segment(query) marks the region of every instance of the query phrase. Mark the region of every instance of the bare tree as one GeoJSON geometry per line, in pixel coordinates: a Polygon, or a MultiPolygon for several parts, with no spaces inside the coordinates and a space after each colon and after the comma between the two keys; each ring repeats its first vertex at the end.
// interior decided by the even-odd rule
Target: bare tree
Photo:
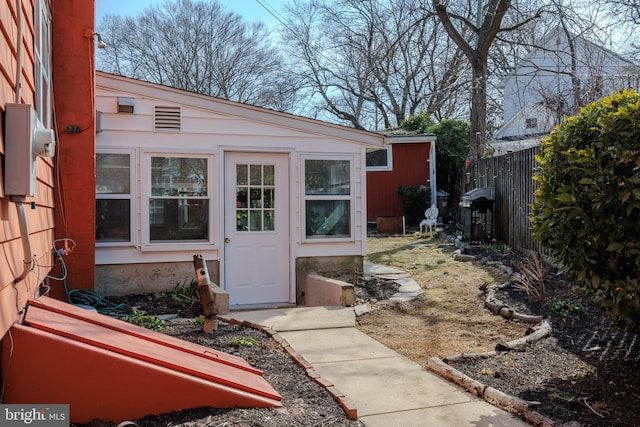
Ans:
{"type": "Polygon", "coordinates": [[[465,7],[457,11],[449,7],[448,3],[441,0],[432,0],[432,6],[450,38],[457,44],[467,57],[472,70],[471,107],[470,120],[471,124],[470,147],[470,156],[476,158],[484,154],[486,142],[487,124],[487,89],[489,49],[500,32],[512,31],[539,17],[539,13],[511,23],[510,27],[502,28],[501,25],[511,5],[511,0],[487,0],[483,6],[483,0],[478,0],[478,7],[475,13],[476,19],[475,24],[470,17],[474,15],[471,6],[471,2],[467,2],[465,7]],[[462,35],[462,29],[469,29],[475,33],[475,43],[471,42],[462,35]]]}
{"type": "Polygon", "coordinates": [[[344,122],[358,128],[377,129],[396,126],[403,120],[420,111],[425,111],[437,117],[453,117],[461,115],[461,106],[467,104],[457,96],[466,78],[464,58],[460,49],[441,35],[441,30],[433,14],[425,15],[414,0],[310,0],[294,1],[289,9],[289,20],[283,34],[283,44],[306,93],[314,116],[328,114],[331,119],[344,122]]]}
{"type": "Polygon", "coordinates": [[[612,51],[616,38],[626,31],[623,21],[612,21],[602,3],[585,0],[547,0],[543,17],[532,31],[531,46],[527,54],[516,59],[517,68],[503,80],[506,121],[527,104],[540,104],[550,113],[540,130],[544,131],[559,123],[568,115],[574,115],[585,105],[621,88],[637,87],[638,67],[623,56],[612,51]]]}
{"type": "Polygon", "coordinates": [[[272,43],[267,28],[261,23],[245,24],[239,15],[225,12],[217,1],[177,0],[165,2],[159,6],[150,6],[135,18],[107,15],[99,25],[99,31],[108,44],[108,48],[99,51],[97,62],[99,68],[105,71],[208,95],[283,110],[291,110],[295,104],[295,84],[284,71],[282,58],[272,43]]]}
{"type": "Polygon", "coordinates": [[[636,24],[640,24],[640,0],[610,0],[606,3],[610,6],[610,10],[613,16],[620,18],[624,20],[629,20],[636,24]]]}

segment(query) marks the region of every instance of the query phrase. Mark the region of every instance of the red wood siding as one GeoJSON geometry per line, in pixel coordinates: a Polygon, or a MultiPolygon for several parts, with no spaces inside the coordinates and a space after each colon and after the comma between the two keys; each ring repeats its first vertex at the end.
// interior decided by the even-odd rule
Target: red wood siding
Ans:
{"type": "MultiPolygon", "coordinates": [[[[96,43],[93,35],[95,7],[93,0],[85,1],[53,0],[54,17],[52,26],[53,38],[53,59],[56,118],[59,131],[59,174],[61,178],[59,195],[56,199],[56,239],[69,238],[76,242],[75,250],[64,258],[68,272],[67,285],[69,289],[94,288],[95,274],[95,77],[94,58],[96,43]],[[80,133],[65,132],[68,126],[80,127],[80,133]]],[[[62,286],[57,286],[52,289],[51,295],[58,298],[65,298],[62,286]]]]}
{"type": "Polygon", "coordinates": [[[429,157],[430,143],[398,143],[392,145],[393,171],[367,171],[367,222],[375,222],[378,217],[387,216],[402,216],[402,203],[396,192],[399,186],[422,185],[429,185],[429,157]]]}

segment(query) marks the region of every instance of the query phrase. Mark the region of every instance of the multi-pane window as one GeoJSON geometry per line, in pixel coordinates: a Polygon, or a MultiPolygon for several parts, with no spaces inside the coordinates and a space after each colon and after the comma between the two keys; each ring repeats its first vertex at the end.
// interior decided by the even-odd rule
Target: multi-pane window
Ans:
{"type": "Polygon", "coordinates": [[[96,242],[131,242],[131,155],[127,153],[96,153],[96,242]]]}
{"type": "Polygon", "coordinates": [[[209,241],[209,204],[208,183],[208,159],[199,157],[188,157],[152,156],[151,161],[151,186],[149,200],[149,238],[150,242],[175,241],[209,241]]]}
{"type": "Polygon", "coordinates": [[[274,231],[275,227],[275,165],[263,164],[236,164],[236,230],[241,232],[246,231],[274,231]]]}
{"type": "Polygon", "coordinates": [[[351,165],[349,160],[333,159],[306,159],[304,163],[305,195],[305,225],[307,238],[332,237],[351,237],[351,165]]]}

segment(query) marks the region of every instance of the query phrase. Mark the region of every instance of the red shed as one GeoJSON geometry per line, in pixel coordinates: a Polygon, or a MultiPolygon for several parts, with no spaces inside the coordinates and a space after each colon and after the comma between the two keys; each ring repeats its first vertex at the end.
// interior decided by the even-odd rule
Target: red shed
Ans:
{"type": "Polygon", "coordinates": [[[426,185],[431,189],[431,204],[436,204],[436,186],[435,151],[436,136],[431,134],[412,134],[387,136],[385,148],[368,151],[367,160],[367,222],[376,222],[379,217],[403,217],[401,198],[396,194],[398,187],[403,186],[426,185]]]}

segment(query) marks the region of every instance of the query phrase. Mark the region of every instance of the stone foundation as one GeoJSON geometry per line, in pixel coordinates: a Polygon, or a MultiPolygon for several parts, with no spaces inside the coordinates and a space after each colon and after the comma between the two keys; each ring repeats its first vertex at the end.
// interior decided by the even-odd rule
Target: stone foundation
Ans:
{"type": "MultiPolygon", "coordinates": [[[[95,290],[104,296],[120,296],[148,293],[169,292],[179,284],[188,283],[196,279],[195,269],[192,261],[180,262],[139,264],[100,265],[96,265],[95,284],[95,290]]],[[[211,281],[215,284],[219,284],[219,261],[207,261],[207,267],[211,281]]]]}

